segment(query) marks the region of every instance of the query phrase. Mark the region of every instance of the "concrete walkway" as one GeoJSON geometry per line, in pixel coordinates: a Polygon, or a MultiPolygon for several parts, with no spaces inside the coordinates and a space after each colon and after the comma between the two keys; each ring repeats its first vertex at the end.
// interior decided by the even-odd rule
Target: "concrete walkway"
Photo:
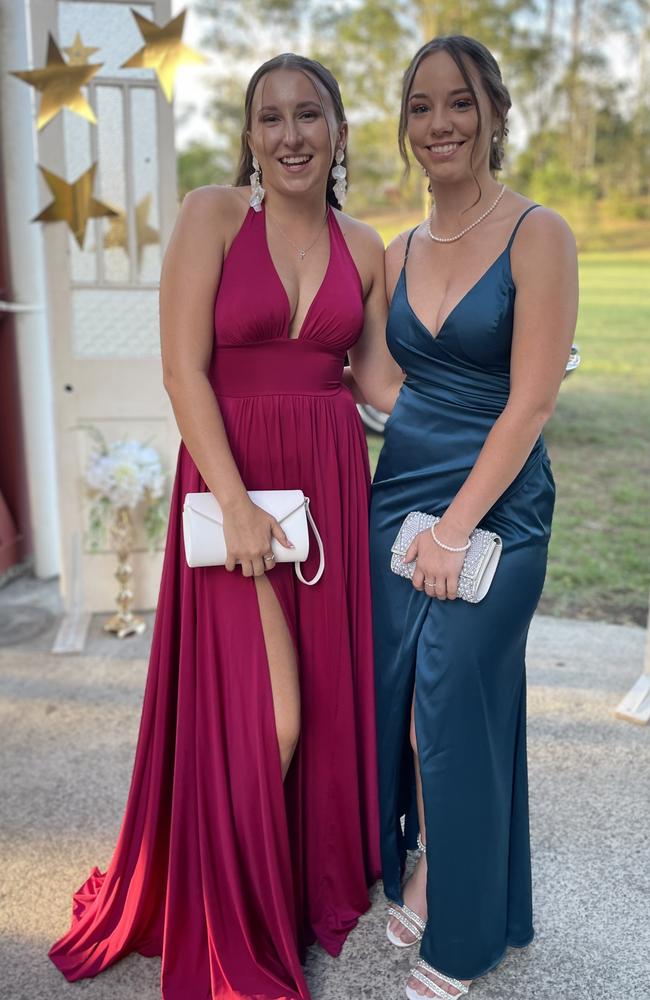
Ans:
{"type": "MultiPolygon", "coordinates": [[[[538,617],[533,624],[529,649],[529,734],[532,823],[537,938],[526,951],[510,953],[500,968],[482,979],[471,991],[476,1000],[649,1000],[650,988],[650,730],[614,720],[610,712],[641,671],[645,632],[637,628],[538,617]]],[[[88,655],[61,657],[45,652],[52,646],[48,630],[0,651],[0,723],[2,727],[0,865],[0,999],[5,1000],[68,1000],[81,995],[103,1000],[159,1000],[159,960],[131,956],[96,979],[68,985],[45,957],[48,945],[68,927],[71,895],[95,864],[106,865],[115,842],[129,782],[146,666],[145,659],[128,659],[130,652],[146,655],[146,641],[131,645],[103,636],[95,622],[88,655]]],[[[379,886],[375,889],[373,907],[347,942],[340,960],[332,960],[316,946],[309,955],[307,972],[314,1000],[400,1000],[412,955],[390,948],[384,937],[385,910],[379,886]]]]}

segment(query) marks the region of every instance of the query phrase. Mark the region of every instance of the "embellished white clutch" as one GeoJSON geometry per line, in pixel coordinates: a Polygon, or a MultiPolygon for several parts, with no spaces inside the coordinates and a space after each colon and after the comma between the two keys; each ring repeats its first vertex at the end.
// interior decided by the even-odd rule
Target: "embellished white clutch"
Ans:
{"type": "MultiPolygon", "coordinates": [[[[466,553],[459,580],[458,597],[470,603],[478,603],[486,596],[495,574],[502,550],[502,543],[500,535],[477,527],[470,535],[470,546],[466,553]]],[[[391,550],[391,570],[399,576],[411,579],[415,570],[416,562],[404,563],[404,557],[415,537],[424,530],[429,530],[441,519],[437,516],[415,511],[408,514],[401,526],[391,550]]]]}
{"type": "MultiPolygon", "coordinates": [[[[301,490],[248,491],[251,501],[271,515],[279,522],[294,545],[290,550],[272,538],[271,547],[277,562],[293,562],[296,574],[301,582],[311,586],[321,578],[324,568],[324,552],[321,538],[309,509],[309,500],[301,490]],[[310,582],[303,578],[299,564],[307,559],[309,552],[309,535],[308,524],[311,525],[320,552],[320,565],[314,578],[310,582]]],[[[186,493],[183,510],[183,532],[186,560],[189,567],[220,566],[225,565],[227,554],[223,526],[223,515],[216,497],[210,492],[186,493]]]]}

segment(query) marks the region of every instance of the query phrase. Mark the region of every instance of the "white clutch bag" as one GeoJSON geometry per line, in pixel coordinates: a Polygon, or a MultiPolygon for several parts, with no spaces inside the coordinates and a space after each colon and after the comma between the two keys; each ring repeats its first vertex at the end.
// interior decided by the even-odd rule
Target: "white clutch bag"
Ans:
{"type": "MultiPolygon", "coordinates": [[[[289,550],[273,538],[270,546],[278,562],[293,562],[296,574],[302,583],[311,586],[317,583],[323,574],[325,562],[322,540],[309,509],[309,500],[301,490],[248,491],[251,501],[273,516],[281,525],[295,547],[289,550]],[[305,580],[300,569],[300,563],[305,561],[309,554],[309,524],[311,526],[318,545],[320,560],[318,569],[312,581],[305,580]]],[[[189,567],[225,566],[227,555],[223,526],[223,515],[218,501],[211,492],[186,493],[182,516],[185,551],[187,563],[189,567]]]]}

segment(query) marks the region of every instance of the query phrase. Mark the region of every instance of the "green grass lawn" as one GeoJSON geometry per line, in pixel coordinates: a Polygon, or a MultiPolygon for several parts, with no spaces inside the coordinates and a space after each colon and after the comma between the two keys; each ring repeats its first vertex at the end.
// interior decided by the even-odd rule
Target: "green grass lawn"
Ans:
{"type": "MultiPolygon", "coordinates": [[[[557,486],[557,500],[546,585],[540,607],[545,613],[616,622],[646,625],[650,582],[650,297],[650,252],[584,253],[580,259],[581,303],[576,341],[582,356],[582,365],[562,386],[557,408],[545,432],[557,486]]],[[[373,467],[381,442],[374,434],[368,440],[373,467]]]]}
{"type": "Polygon", "coordinates": [[[650,582],[650,278],[650,252],[586,253],[580,259],[581,303],[576,341],[582,354],[582,366],[562,387],[556,412],[546,428],[546,438],[557,484],[558,494],[547,581],[540,608],[546,612],[618,622],[646,623],[650,582]]]}

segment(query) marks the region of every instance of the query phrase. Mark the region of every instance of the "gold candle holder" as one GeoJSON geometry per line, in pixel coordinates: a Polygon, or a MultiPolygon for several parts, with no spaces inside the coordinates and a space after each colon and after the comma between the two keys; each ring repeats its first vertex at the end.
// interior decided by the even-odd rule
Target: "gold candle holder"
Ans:
{"type": "Polygon", "coordinates": [[[132,610],[133,594],[131,587],[131,579],[133,572],[130,560],[133,537],[133,523],[131,511],[128,507],[119,507],[115,512],[115,516],[111,528],[111,539],[117,553],[118,563],[115,576],[120,586],[116,599],[118,610],[104,625],[104,631],[113,633],[120,639],[133,635],[140,635],[146,630],[146,621],[134,615],[132,610]]]}

